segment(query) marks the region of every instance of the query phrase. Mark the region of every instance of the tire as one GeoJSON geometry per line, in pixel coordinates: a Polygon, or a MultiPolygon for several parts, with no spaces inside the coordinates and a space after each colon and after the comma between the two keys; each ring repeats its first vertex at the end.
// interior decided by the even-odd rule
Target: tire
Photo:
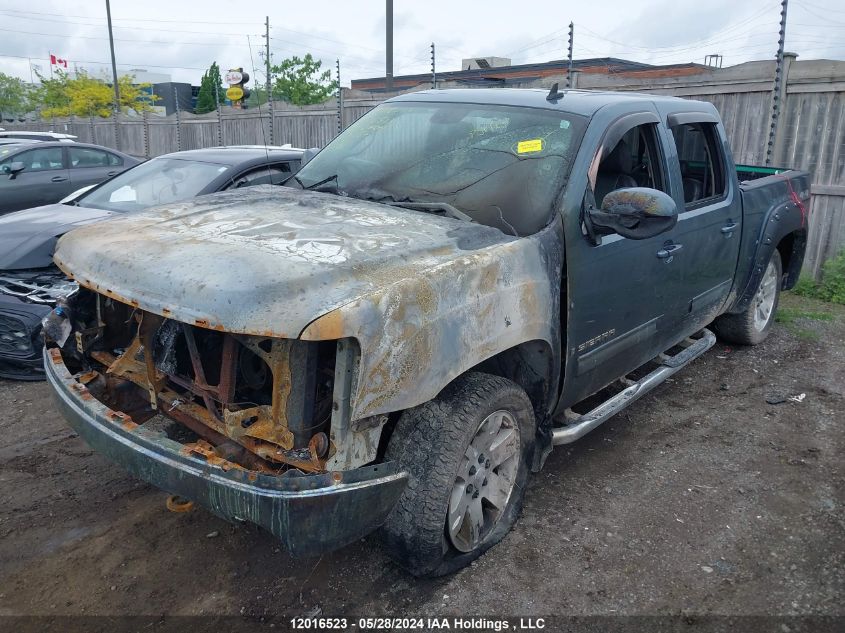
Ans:
{"type": "Polygon", "coordinates": [[[718,336],[728,342],[744,345],[755,345],[761,343],[768,335],[773,324],[779,301],[782,276],[782,264],[779,252],[775,248],[755,294],[746,310],[741,313],[722,315],[715,320],[714,327],[718,336]]]}
{"type": "Polygon", "coordinates": [[[467,565],[501,540],[513,526],[520,514],[534,449],[535,419],[531,403],[523,389],[510,380],[477,372],[471,372],[458,378],[433,400],[403,413],[388,444],[386,459],[397,461],[409,474],[408,485],[380,531],[382,545],[393,560],[416,576],[436,576],[451,573],[467,565]],[[453,525],[462,526],[450,531],[448,518],[451,513],[453,525]],[[484,455],[485,445],[499,448],[484,455]]]}

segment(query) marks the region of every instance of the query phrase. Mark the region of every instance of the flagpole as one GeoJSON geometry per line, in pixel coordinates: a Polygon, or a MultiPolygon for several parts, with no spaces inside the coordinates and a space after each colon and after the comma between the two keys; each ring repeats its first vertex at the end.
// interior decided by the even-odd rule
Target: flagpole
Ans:
{"type": "Polygon", "coordinates": [[[48,51],[48,58],[50,70],[50,75],[51,81],[53,78],[53,56],[52,52],[48,51]]]}

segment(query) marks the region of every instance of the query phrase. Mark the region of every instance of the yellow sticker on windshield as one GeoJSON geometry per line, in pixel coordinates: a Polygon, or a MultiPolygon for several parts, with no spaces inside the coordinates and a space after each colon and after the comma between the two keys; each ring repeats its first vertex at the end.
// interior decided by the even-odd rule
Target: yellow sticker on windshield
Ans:
{"type": "Polygon", "coordinates": [[[532,139],[518,142],[517,147],[517,153],[521,154],[539,152],[543,150],[544,146],[543,139],[532,139]]]}

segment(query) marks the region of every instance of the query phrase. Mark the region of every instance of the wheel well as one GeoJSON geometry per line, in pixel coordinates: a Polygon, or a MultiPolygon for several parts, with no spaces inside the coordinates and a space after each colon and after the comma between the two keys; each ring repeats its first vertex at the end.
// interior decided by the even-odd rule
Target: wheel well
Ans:
{"type": "MultiPolygon", "coordinates": [[[[547,408],[555,387],[552,384],[554,356],[551,347],[547,341],[535,340],[525,342],[495,355],[470,368],[467,372],[481,372],[509,379],[524,389],[530,400],[538,422],[547,418],[547,408]]],[[[384,458],[390,439],[403,411],[397,411],[390,414],[381,434],[377,456],[384,458]]]]}
{"type": "Polygon", "coordinates": [[[776,247],[781,257],[783,274],[783,289],[787,290],[793,287],[796,283],[800,274],[807,237],[806,230],[799,230],[785,235],[778,243],[776,247]]]}
{"type": "Polygon", "coordinates": [[[536,415],[540,420],[544,417],[553,387],[552,383],[554,355],[548,342],[540,340],[526,342],[501,352],[483,361],[469,370],[482,372],[503,377],[511,380],[523,388],[531,401],[536,415]]]}

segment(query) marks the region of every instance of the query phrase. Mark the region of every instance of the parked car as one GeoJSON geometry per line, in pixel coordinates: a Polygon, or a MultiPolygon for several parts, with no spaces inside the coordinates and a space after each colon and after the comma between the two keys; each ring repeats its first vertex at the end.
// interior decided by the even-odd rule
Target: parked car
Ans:
{"type": "Polygon", "coordinates": [[[354,542],[376,529],[389,555],[415,575],[436,575],[460,569],[502,539],[518,518],[530,471],[538,471],[553,447],[575,441],[706,352],[716,341],[710,324],[729,342],[757,344],[769,334],[781,290],[794,286],[801,268],[808,229],[809,173],[735,167],[718,113],[710,103],[654,95],[556,90],[487,89],[418,92],[389,99],[347,128],[282,188],[226,192],[71,231],[58,242],[54,261],[81,286],[45,319],[47,377],[70,424],[90,444],[145,481],[206,506],[221,517],[263,525],[295,555],[313,555],[354,542]]]}
{"type": "Polygon", "coordinates": [[[56,298],[65,294],[74,287],[53,264],[52,258],[56,240],[70,229],[165,202],[174,203],[212,192],[260,184],[278,184],[298,170],[302,151],[294,148],[232,148],[220,147],[173,153],[149,160],[130,169],[99,185],[88,186],[59,203],[16,212],[0,217],[0,377],[39,380],[44,378],[41,356],[40,320],[55,304],[56,298]]]}
{"type": "Polygon", "coordinates": [[[0,146],[0,214],[41,205],[57,202],[76,189],[101,182],[139,163],[139,159],[117,151],[94,145],[78,143],[70,144],[57,141],[33,144],[0,146]]]}
{"type": "Polygon", "coordinates": [[[40,132],[9,130],[0,130],[0,139],[15,139],[43,141],[75,142],[78,137],[74,135],[52,132],[40,132]]]}

